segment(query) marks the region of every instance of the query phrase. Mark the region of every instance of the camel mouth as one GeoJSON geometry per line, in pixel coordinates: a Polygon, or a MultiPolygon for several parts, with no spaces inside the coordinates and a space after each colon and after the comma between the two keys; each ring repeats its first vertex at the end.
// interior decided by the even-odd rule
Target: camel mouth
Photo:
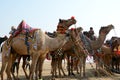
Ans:
{"type": "Polygon", "coordinates": [[[74,19],[73,24],[76,24],[77,21],[75,20],[74,19]]]}

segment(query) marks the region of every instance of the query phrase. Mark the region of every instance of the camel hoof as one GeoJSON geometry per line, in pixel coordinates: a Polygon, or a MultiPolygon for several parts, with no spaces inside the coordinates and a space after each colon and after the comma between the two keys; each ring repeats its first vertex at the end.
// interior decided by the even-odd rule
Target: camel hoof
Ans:
{"type": "Polygon", "coordinates": [[[65,73],[64,76],[67,76],[65,73]]]}
{"type": "Polygon", "coordinates": [[[56,78],[58,78],[57,74],[55,77],[56,78]]]}
{"type": "Polygon", "coordinates": [[[53,80],[55,80],[55,78],[50,79],[53,80]]]}
{"type": "Polygon", "coordinates": [[[71,75],[75,76],[74,72],[73,74],[72,72],[71,75]]]}
{"type": "Polygon", "coordinates": [[[93,73],[95,74],[93,75],[98,76],[98,73],[96,72],[93,73]]]}
{"type": "Polygon", "coordinates": [[[80,74],[78,71],[77,74],[80,74]]]}

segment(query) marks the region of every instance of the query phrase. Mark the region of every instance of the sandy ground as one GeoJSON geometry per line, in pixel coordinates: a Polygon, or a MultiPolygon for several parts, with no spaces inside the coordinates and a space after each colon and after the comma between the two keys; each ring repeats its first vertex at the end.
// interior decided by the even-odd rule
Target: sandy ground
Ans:
{"type": "MultiPolygon", "coordinates": [[[[100,76],[96,77],[95,76],[95,69],[94,71],[95,66],[96,65],[92,64],[93,67],[91,67],[91,66],[88,62],[86,65],[86,76],[84,79],[82,76],[81,80],[120,80],[120,74],[115,74],[111,76],[110,75],[108,76],[103,76],[104,73],[100,74],[100,76]]],[[[50,75],[51,68],[51,64],[50,66],[51,61],[45,60],[43,70],[43,74],[42,72],[43,76],[43,79],[46,80],[51,80],[51,73],[50,75]]],[[[80,80],[79,74],[78,73],[77,75],[75,71],[75,76],[64,76],[61,78],[56,78],[56,80],[80,80]]],[[[24,73],[21,67],[21,66],[20,64],[19,76],[20,80],[28,80],[26,79],[25,78],[24,73]]],[[[67,65],[63,63],[63,67],[66,74],[67,74],[66,66],[67,65]]],[[[6,80],[6,75],[4,72],[4,77],[5,79],[3,80],[6,80]]],[[[0,64],[0,69],[1,67],[1,62],[0,64]]]]}

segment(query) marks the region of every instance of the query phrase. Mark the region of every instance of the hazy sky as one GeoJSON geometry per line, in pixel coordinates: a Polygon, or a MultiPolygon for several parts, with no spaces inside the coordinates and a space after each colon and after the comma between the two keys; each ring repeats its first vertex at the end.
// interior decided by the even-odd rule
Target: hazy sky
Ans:
{"type": "Polygon", "coordinates": [[[71,17],[71,16],[75,16],[77,23],[76,25],[77,27],[82,26],[84,30],[84,31],[88,31],[91,26],[94,28],[96,36],[97,34],[98,36],[98,32],[101,26],[105,26],[109,24],[113,24],[115,27],[115,32],[113,29],[107,36],[107,38],[111,38],[113,36],[119,36],[120,32],[120,0],[0,0],[0,36],[8,35],[8,34],[12,25],[17,27],[22,20],[25,20],[27,24],[29,24],[31,27],[40,28],[44,31],[48,31],[51,32],[57,29],[56,28],[56,27],[60,17],[62,19],[67,19],[71,17]]]}

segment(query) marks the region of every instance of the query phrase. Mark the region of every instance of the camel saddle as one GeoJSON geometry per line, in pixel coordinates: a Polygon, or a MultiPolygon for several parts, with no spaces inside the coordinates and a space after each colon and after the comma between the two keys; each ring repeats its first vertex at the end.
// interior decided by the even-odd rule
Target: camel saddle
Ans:
{"type": "Polygon", "coordinates": [[[28,25],[23,19],[22,22],[18,25],[17,29],[14,34],[14,36],[16,36],[20,34],[20,33],[25,34],[28,32],[30,34],[39,29],[35,28],[33,28],[28,25]]]}
{"type": "Polygon", "coordinates": [[[18,26],[16,30],[13,35],[13,38],[19,35],[20,34],[26,35],[25,36],[25,43],[27,47],[28,55],[29,53],[29,49],[30,43],[29,45],[28,39],[29,37],[33,39],[34,37],[34,32],[39,29],[35,28],[33,28],[28,25],[23,19],[22,21],[18,26]]]}

